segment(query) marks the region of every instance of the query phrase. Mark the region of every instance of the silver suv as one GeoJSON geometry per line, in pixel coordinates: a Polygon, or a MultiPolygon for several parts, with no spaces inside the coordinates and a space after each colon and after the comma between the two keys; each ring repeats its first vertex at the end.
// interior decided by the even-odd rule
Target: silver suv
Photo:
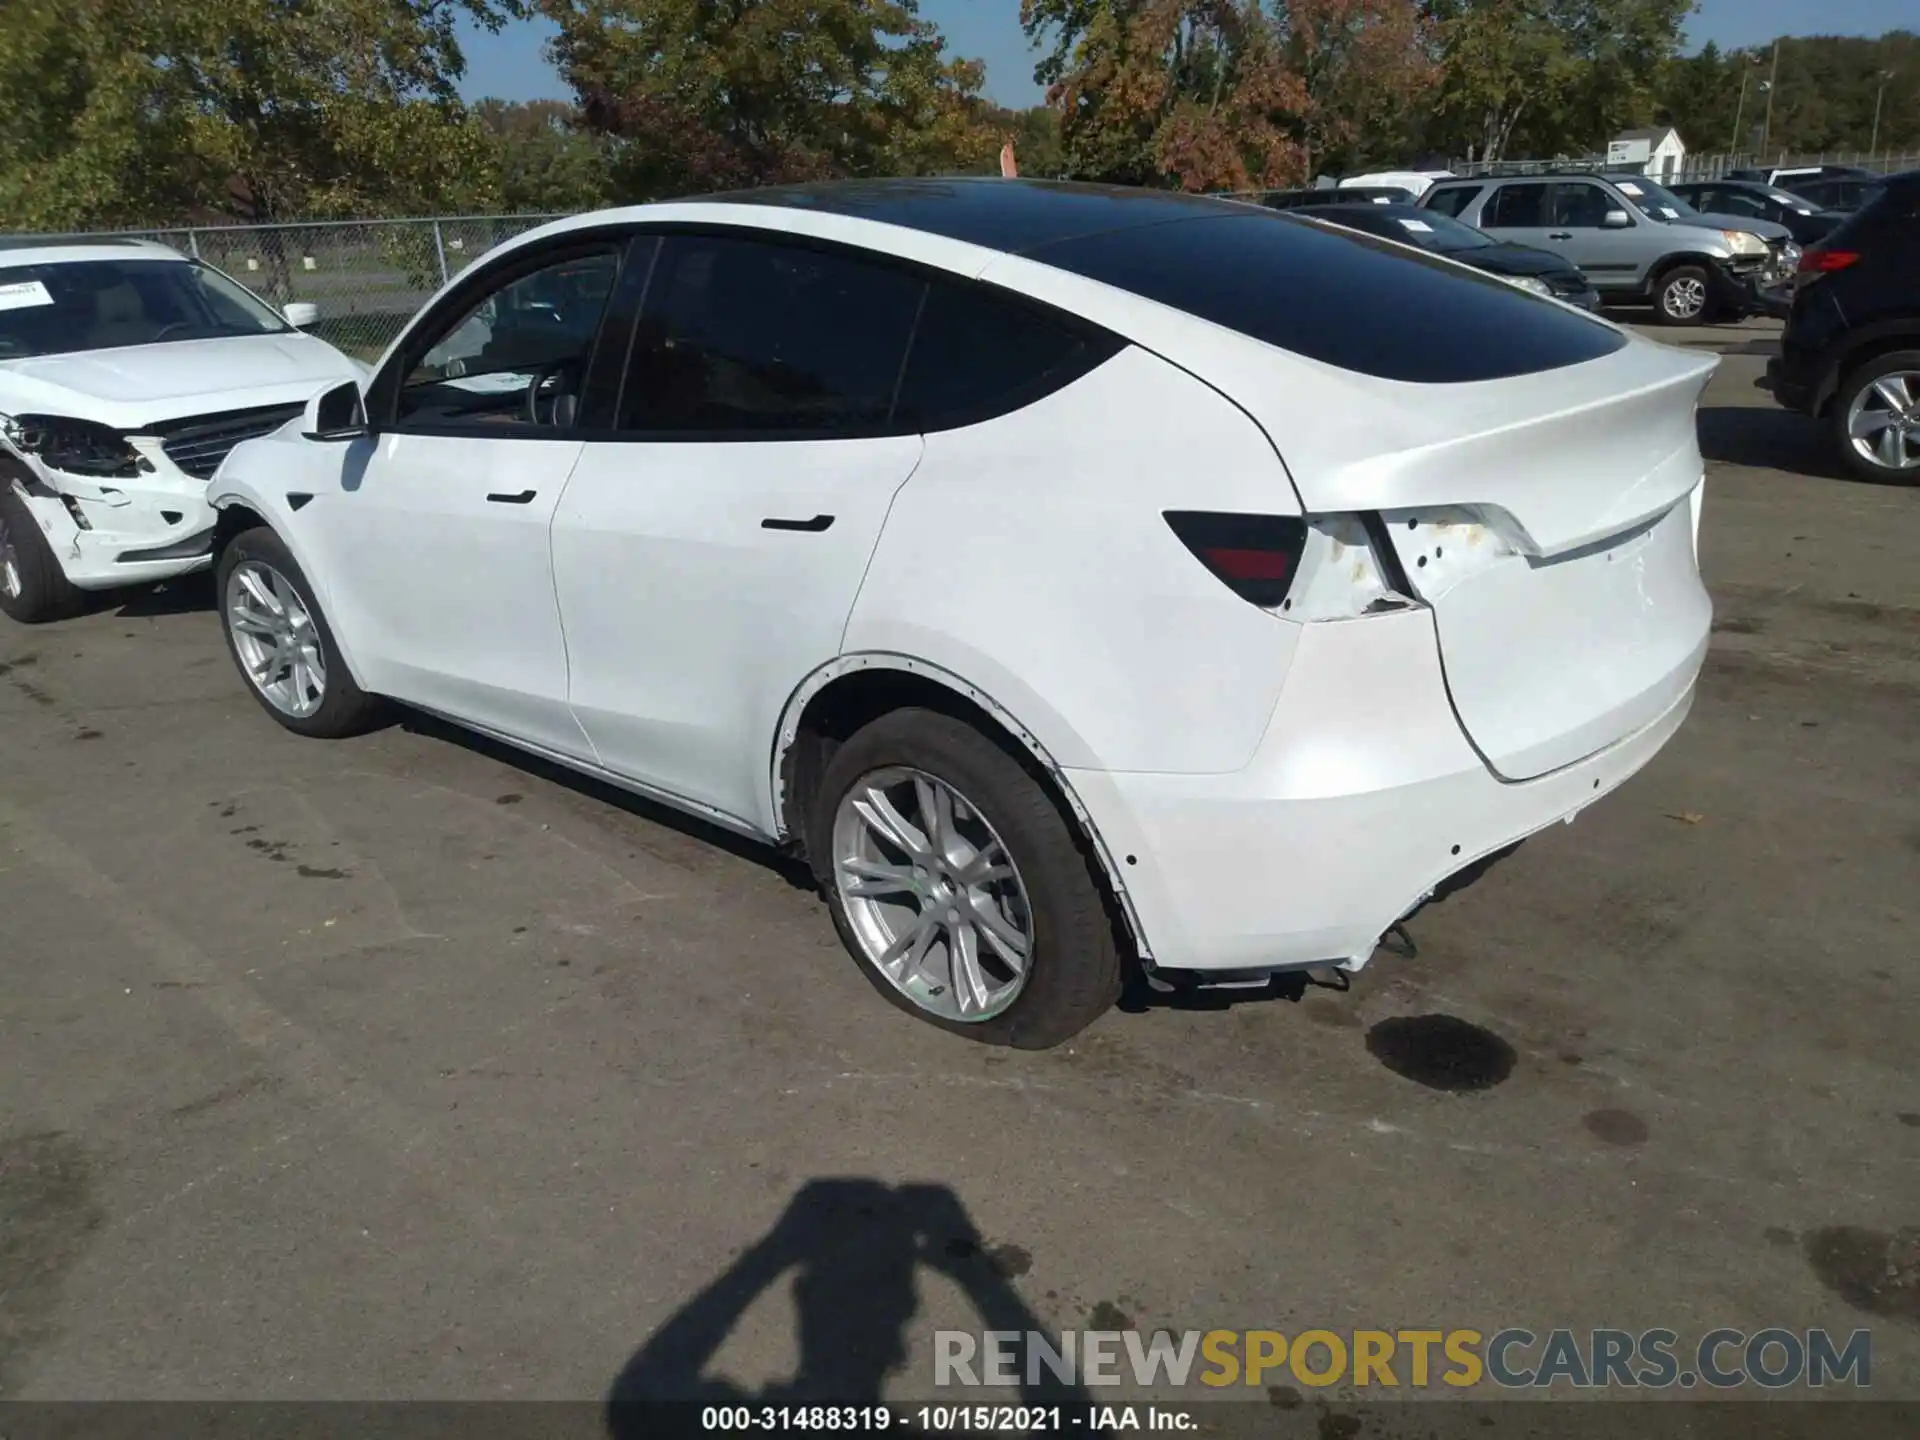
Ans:
{"type": "Polygon", "coordinates": [[[1664,323],[1695,326],[1728,311],[1739,316],[1768,308],[1761,291],[1771,278],[1772,254],[1765,240],[1749,231],[1719,228],[1680,216],[1668,217],[1650,197],[1650,186],[1636,177],[1615,178],[1596,174],[1555,174],[1440,181],[1430,188],[1419,202],[1506,241],[1555,252],[1580,267],[1607,303],[1652,303],[1664,323]]]}

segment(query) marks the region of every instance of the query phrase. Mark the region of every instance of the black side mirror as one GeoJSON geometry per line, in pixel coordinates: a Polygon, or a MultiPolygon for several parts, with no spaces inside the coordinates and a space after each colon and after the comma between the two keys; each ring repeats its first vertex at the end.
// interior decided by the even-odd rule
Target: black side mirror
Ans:
{"type": "Polygon", "coordinates": [[[369,433],[363,395],[357,382],[348,381],[335,386],[311,398],[305,407],[303,436],[310,440],[329,442],[344,441],[362,437],[369,433]]]}

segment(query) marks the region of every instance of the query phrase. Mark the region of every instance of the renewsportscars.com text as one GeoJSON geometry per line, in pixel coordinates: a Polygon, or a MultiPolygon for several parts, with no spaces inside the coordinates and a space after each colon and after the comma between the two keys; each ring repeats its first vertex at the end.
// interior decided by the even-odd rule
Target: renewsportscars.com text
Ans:
{"type": "Polygon", "coordinates": [[[934,1384],[939,1388],[1035,1385],[1047,1379],[1082,1385],[1261,1387],[1286,1381],[1316,1389],[1343,1383],[1358,1387],[1497,1386],[1503,1388],[1689,1388],[1870,1386],[1871,1332],[1857,1329],[1842,1338],[1822,1329],[1713,1330],[1688,1343],[1671,1329],[1556,1329],[1540,1332],[1514,1327],[1484,1335],[1479,1330],[1306,1330],[1290,1336],[1278,1331],[1065,1331],[1057,1339],[1035,1331],[936,1331],[934,1384]]]}

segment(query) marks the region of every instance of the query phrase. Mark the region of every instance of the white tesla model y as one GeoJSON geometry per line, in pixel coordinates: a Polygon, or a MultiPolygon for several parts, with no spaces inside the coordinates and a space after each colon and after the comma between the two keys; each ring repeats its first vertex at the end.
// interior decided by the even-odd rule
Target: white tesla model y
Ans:
{"type": "Polygon", "coordinates": [[[301,423],[236,448],[215,477],[222,615],[240,673],[271,715],[296,733],[338,737],[370,722],[379,696],[416,706],[808,857],[848,949],[884,996],[950,1030],[996,1043],[1043,1047],[1075,1034],[1114,1001],[1126,962],[1226,979],[1324,963],[1358,969],[1390,927],[1461,870],[1589,804],[1647,764],[1687,714],[1711,619],[1695,556],[1703,470],[1693,412],[1715,361],[1645,341],[1548,299],[1395,243],[1236,203],[1161,193],[998,180],[895,180],[777,189],[577,216],[495,250],[427,304],[370,379],[317,396],[301,423]]]}

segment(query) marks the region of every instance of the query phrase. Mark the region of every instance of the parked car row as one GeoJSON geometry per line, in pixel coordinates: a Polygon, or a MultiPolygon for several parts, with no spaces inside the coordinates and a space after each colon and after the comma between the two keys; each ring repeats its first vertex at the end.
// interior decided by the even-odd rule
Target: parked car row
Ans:
{"type": "Polygon", "coordinates": [[[1581,268],[1605,303],[1652,304],[1661,321],[1678,325],[1702,324],[1718,315],[1786,310],[1788,285],[1801,253],[1785,227],[1761,220],[1702,214],[1672,193],[1642,177],[1591,171],[1437,181],[1421,198],[1422,207],[1458,219],[1503,241],[1552,251],[1581,268]]]}
{"type": "Polygon", "coordinates": [[[62,263],[134,264],[132,253],[34,259],[14,291],[15,396],[71,423],[11,418],[7,532],[27,567],[133,528],[116,517],[138,504],[216,575],[218,614],[242,686],[289,732],[332,738],[372,725],[388,700],[419,707],[805,858],[859,969],[895,1005],[959,1035],[1021,1047],[1058,1044],[1111,1006],[1133,959],[1180,977],[1238,983],[1292,968],[1366,965],[1380,936],[1458,875],[1600,799],[1651,760],[1687,715],[1711,620],[1696,556],[1703,473],[1693,414],[1717,357],[1659,345],[1544,294],[1566,270],[1472,235],[1438,210],[1357,204],[1344,225],[1203,197],[998,179],[795,186],[586,215],[534,230],[480,259],[424,307],[369,375],[291,335],[269,310],[175,257],[163,280],[220,295],[191,324],[95,293],[134,278],[60,275],[62,263]],[[260,413],[289,403],[270,367],[312,366],[298,418],[231,447],[206,485],[161,497],[183,455],[166,427],[183,415],[260,413]],[[197,388],[223,346],[243,346],[222,396],[197,388]]]}

